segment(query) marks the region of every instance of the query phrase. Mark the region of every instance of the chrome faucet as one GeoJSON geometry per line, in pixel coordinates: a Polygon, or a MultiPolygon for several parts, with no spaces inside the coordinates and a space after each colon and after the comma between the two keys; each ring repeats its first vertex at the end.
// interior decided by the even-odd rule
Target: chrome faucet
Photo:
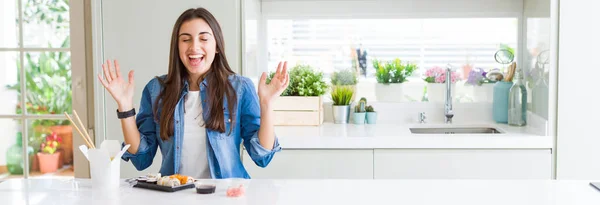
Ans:
{"type": "Polygon", "coordinates": [[[419,123],[423,124],[426,123],[426,117],[425,112],[420,112],[419,115],[419,123]]]}
{"type": "Polygon", "coordinates": [[[446,68],[446,95],[444,107],[445,109],[444,116],[445,114],[445,123],[452,123],[452,119],[454,115],[453,113],[452,102],[452,93],[451,95],[452,90],[451,85],[452,85],[451,78],[452,67],[449,63],[446,68]]]}

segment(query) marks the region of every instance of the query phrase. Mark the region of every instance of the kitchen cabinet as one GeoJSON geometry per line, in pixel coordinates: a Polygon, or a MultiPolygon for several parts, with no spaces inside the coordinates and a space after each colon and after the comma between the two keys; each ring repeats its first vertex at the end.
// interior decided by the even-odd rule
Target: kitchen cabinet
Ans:
{"type": "Polygon", "coordinates": [[[377,179],[551,179],[552,162],[552,158],[550,149],[374,149],[374,178],[377,179]]]}
{"type": "Polygon", "coordinates": [[[257,179],[338,179],[372,179],[373,175],[373,149],[357,150],[346,149],[338,150],[294,150],[284,149],[276,154],[269,165],[265,168],[257,167],[247,153],[243,151],[243,164],[252,178],[257,179]]]}
{"type": "Polygon", "coordinates": [[[243,163],[252,178],[263,179],[551,179],[552,165],[551,149],[355,149],[299,149],[297,150],[283,150],[277,154],[266,168],[262,168],[255,165],[246,152],[242,153],[243,163]]]}

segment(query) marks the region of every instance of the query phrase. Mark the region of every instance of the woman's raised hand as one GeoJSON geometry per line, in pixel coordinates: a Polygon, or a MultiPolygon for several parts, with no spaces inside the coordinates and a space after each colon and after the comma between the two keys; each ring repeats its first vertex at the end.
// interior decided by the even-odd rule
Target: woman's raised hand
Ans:
{"type": "Polygon", "coordinates": [[[258,95],[262,104],[271,104],[275,99],[281,95],[284,90],[288,87],[289,81],[289,75],[287,72],[287,62],[279,62],[276,72],[271,80],[269,84],[266,83],[267,73],[263,72],[259,82],[258,89],[258,95]]]}
{"type": "Polygon", "coordinates": [[[119,111],[123,112],[133,109],[134,80],[134,72],[135,71],[131,70],[128,75],[128,82],[125,82],[125,80],[121,74],[120,67],[118,61],[114,59],[114,65],[113,67],[108,59],[105,64],[102,64],[103,74],[104,72],[104,79],[101,74],[98,74],[98,78],[102,84],[111,95],[117,103],[119,111]]]}

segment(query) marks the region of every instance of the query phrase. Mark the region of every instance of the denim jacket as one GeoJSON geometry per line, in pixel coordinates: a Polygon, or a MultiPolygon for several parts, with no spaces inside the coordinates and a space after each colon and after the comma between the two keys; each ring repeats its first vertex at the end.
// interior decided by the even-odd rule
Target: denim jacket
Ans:
{"type": "MultiPolygon", "coordinates": [[[[271,151],[259,145],[258,132],[260,125],[260,107],[256,90],[250,79],[237,75],[230,75],[229,80],[234,88],[238,98],[235,119],[230,119],[230,112],[227,108],[227,102],[225,97],[223,108],[225,119],[226,131],[222,133],[206,128],[208,162],[212,178],[250,178],[241,161],[240,152],[242,142],[251,159],[260,167],[266,167],[273,157],[275,153],[281,150],[277,137],[271,151]],[[233,130],[229,133],[230,127],[234,125],[233,130]]],[[[155,77],[145,87],[143,91],[139,111],[136,118],[136,122],[141,138],[137,154],[127,152],[122,156],[123,160],[132,162],[136,169],[140,171],[145,169],[151,165],[159,146],[163,157],[160,171],[161,175],[170,175],[178,173],[182,153],[181,148],[184,142],[184,100],[189,90],[189,84],[185,82],[180,98],[176,106],[174,116],[174,135],[165,141],[160,138],[160,126],[153,113],[154,103],[163,87],[155,77]]],[[[206,99],[207,78],[200,85],[200,92],[202,103],[203,116],[206,121],[208,110],[206,99]]],[[[167,76],[161,76],[162,80],[167,76]]]]}

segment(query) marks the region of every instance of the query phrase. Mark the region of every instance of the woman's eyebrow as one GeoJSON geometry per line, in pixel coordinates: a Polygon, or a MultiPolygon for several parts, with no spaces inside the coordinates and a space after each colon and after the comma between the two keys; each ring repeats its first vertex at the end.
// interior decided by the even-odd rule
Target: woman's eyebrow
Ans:
{"type": "Polygon", "coordinates": [[[182,35],[190,36],[191,38],[192,35],[188,33],[182,33],[178,35],[180,36],[178,37],[184,36],[182,35]]]}
{"type": "MultiPolygon", "coordinates": [[[[182,35],[190,36],[191,38],[192,35],[188,33],[182,33],[178,35],[180,36],[178,37],[184,36],[182,35]]],[[[209,32],[205,31],[206,32],[200,32],[199,35],[203,35],[206,34],[213,35],[209,32]]]]}

